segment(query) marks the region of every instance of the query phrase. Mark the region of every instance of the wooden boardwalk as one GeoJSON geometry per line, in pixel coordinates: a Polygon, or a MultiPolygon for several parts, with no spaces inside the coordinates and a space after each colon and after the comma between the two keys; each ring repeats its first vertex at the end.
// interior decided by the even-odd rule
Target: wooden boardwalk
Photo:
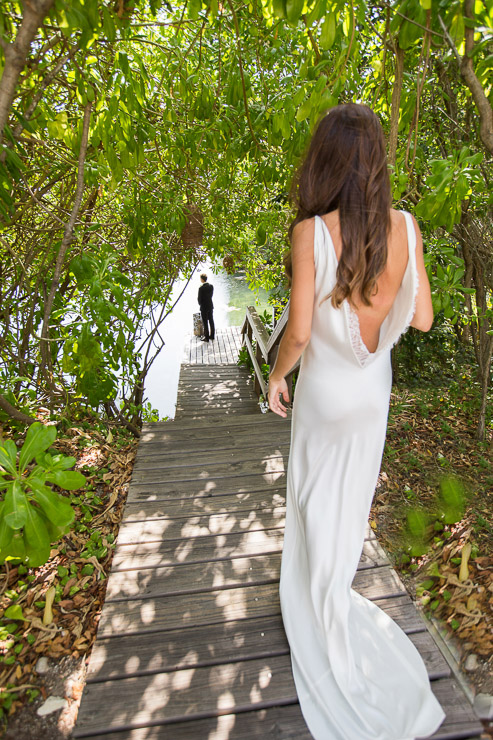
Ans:
{"type": "MultiPolygon", "coordinates": [[[[74,738],[93,737],[109,740],[310,740],[311,736],[302,718],[290,669],[289,652],[281,620],[278,587],[285,509],[285,480],[290,438],[290,421],[259,413],[209,414],[205,420],[187,418],[144,426],[109,580],[106,599],[91,659],[74,738]]],[[[370,529],[353,586],[392,616],[412,639],[425,660],[435,693],[447,713],[447,720],[433,738],[443,740],[478,737],[482,728],[411,600],[370,529]]],[[[211,368],[203,391],[210,402],[213,397],[214,378],[221,368],[211,368]]],[[[191,387],[200,396],[200,384],[184,380],[178,400],[185,398],[191,387]]],[[[218,373],[218,397],[223,397],[225,379],[218,373]]]]}
{"type": "Polygon", "coordinates": [[[182,358],[182,363],[187,364],[236,364],[241,346],[241,331],[240,327],[225,327],[227,328],[217,330],[215,338],[207,343],[201,341],[199,337],[194,336],[193,334],[187,335],[182,358]]]}
{"type": "Polygon", "coordinates": [[[258,414],[260,410],[251,374],[245,367],[230,365],[190,364],[181,366],[175,420],[180,420],[186,418],[205,418],[209,419],[217,417],[223,418],[232,414],[258,414]]]}

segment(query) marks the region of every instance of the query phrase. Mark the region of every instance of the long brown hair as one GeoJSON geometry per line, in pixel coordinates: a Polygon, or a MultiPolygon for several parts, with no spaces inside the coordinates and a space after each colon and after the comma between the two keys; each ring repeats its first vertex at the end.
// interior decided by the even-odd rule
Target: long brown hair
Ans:
{"type": "MultiPolygon", "coordinates": [[[[387,257],[387,242],[390,224],[391,191],[387,167],[385,143],[382,127],[375,113],[365,105],[350,103],[332,108],[319,122],[311,140],[307,153],[294,179],[291,197],[298,212],[289,229],[290,237],[296,224],[305,219],[339,209],[339,216],[342,246],[336,277],[336,284],[330,296],[333,305],[338,308],[343,300],[356,296],[366,305],[371,305],[371,298],[376,292],[378,278],[385,268],[387,257]]],[[[288,274],[290,259],[285,260],[288,274]]]]}

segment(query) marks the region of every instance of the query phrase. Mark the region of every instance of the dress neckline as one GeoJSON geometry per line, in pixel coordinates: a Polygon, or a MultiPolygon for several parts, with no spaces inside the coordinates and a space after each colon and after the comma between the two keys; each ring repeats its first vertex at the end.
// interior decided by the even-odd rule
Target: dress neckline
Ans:
{"type": "MultiPolygon", "coordinates": [[[[384,347],[381,346],[382,329],[389,316],[409,270],[411,262],[411,244],[409,236],[409,230],[405,211],[403,212],[406,222],[406,227],[408,247],[408,261],[399,287],[393,302],[388,312],[381,323],[379,329],[379,337],[376,349],[372,353],[368,348],[362,339],[359,318],[357,311],[353,308],[347,299],[343,299],[342,306],[346,319],[352,347],[357,360],[363,366],[371,358],[377,355],[384,347]]],[[[328,238],[330,249],[337,268],[339,264],[339,261],[330,231],[325,221],[322,216],[317,216],[322,223],[328,238]]]]}

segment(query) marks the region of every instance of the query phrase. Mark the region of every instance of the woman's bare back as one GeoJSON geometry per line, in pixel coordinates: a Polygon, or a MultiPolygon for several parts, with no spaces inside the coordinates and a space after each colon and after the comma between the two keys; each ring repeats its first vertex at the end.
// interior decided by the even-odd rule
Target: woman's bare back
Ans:
{"type": "MultiPolygon", "coordinates": [[[[367,306],[360,301],[358,297],[351,300],[351,304],[359,319],[360,331],[361,338],[369,352],[375,352],[378,346],[380,328],[391,308],[400,287],[408,262],[408,243],[405,216],[397,210],[391,209],[391,228],[388,243],[388,253],[386,266],[383,272],[377,280],[377,292],[372,298],[372,306],[367,306]]],[[[322,218],[330,233],[338,261],[342,250],[339,216],[338,210],[325,214],[322,218]]]]}

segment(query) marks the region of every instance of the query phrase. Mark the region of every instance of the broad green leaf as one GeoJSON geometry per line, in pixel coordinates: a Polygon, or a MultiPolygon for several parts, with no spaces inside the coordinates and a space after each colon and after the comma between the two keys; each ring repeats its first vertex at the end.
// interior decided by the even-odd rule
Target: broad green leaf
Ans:
{"type": "Polygon", "coordinates": [[[20,452],[19,459],[19,472],[22,473],[25,469],[28,463],[39,454],[47,449],[52,445],[56,438],[56,428],[53,426],[45,426],[39,422],[35,422],[29,427],[24,444],[20,452]]]}
{"type": "Polygon", "coordinates": [[[8,619],[17,620],[24,620],[24,616],[23,614],[22,607],[18,604],[13,604],[6,609],[4,613],[4,617],[8,619]]]}
{"type": "Polygon", "coordinates": [[[26,552],[24,540],[22,532],[16,532],[13,537],[11,541],[7,550],[1,554],[2,558],[10,557],[21,560],[24,563],[26,559],[26,552]]]}
{"type": "Polygon", "coordinates": [[[36,484],[33,488],[33,493],[32,497],[39,505],[46,517],[54,526],[65,529],[71,524],[74,519],[75,515],[71,505],[64,497],[56,493],[50,488],[44,485],[36,484]]]}
{"type": "Polygon", "coordinates": [[[77,471],[67,471],[57,470],[47,474],[47,479],[59,486],[61,488],[68,490],[76,490],[82,488],[87,483],[84,475],[77,471]]]}
{"type": "Polygon", "coordinates": [[[311,98],[305,100],[299,108],[296,114],[296,121],[300,122],[304,121],[310,114],[312,105],[311,104],[311,98]]]}
{"type": "Polygon", "coordinates": [[[304,0],[286,0],[286,14],[287,20],[291,23],[296,23],[300,18],[303,12],[304,0]]]}
{"type": "Polygon", "coordinates": [[[28,500],[22,487],[18,481],[14,481],[12,485],[7,491],[5,496],[4,507],[2,511],[5,521],[12,529],[21,529],[25,524],[27,517],[28,500]]]}
{"type": "Polygon", "coordinates": [[[8,472],[15,475],[16,471],[17,447],[12,440],[7,440],[1,448],[0,446],[0,466],[4,468],[8,472]]]}
{"type": "Polygon", "coordinates": [[[335,13],[331,13],[327,15],[322,25],[320,38],[319,41],[319,45],[321,49],[326,50],[330,49],[334,43],[336,34],[336,18],[335,13]]]}
{"type": "Polygon", "coordinates": [[[0,551],[5,551],[9,546],[14,534],[14,531],[6,522],[2,512],[0,512],[0,551]]]}
{"type": "Polygon", "coordinates": [[[307,17],[307,24],[310,26],[315,22],[322,18],[325,15],[327,6],[327,0],[317,0],[312,10],[307,17]]]}
{"type": "Polygon", "coordinates": [[[26,521],[24,527],[24,541],[26,549],[26,554],[29,560],[30,567],[37,567],[44,564],[48,559],[50,555],[51,545],[49,534],[43,519],[33,506],[29,504],[28,508],[26,521]]]}
{"type": "Polygon", "coordinates": [[[61,454],[53,455],[49,453],[42,453],[36,457],[37,464],[46,470],[65,470],[73,467],[76,463],[76,458],[71,456],[65,456],[61,454]]]}
{"type": "Polygon", "coordinates": [[[286,19],[287,17],[287,9],[286,4],[287,6],[286,0],[273,0],[272,4],[273,12],[276,17],[286,19]]]}

